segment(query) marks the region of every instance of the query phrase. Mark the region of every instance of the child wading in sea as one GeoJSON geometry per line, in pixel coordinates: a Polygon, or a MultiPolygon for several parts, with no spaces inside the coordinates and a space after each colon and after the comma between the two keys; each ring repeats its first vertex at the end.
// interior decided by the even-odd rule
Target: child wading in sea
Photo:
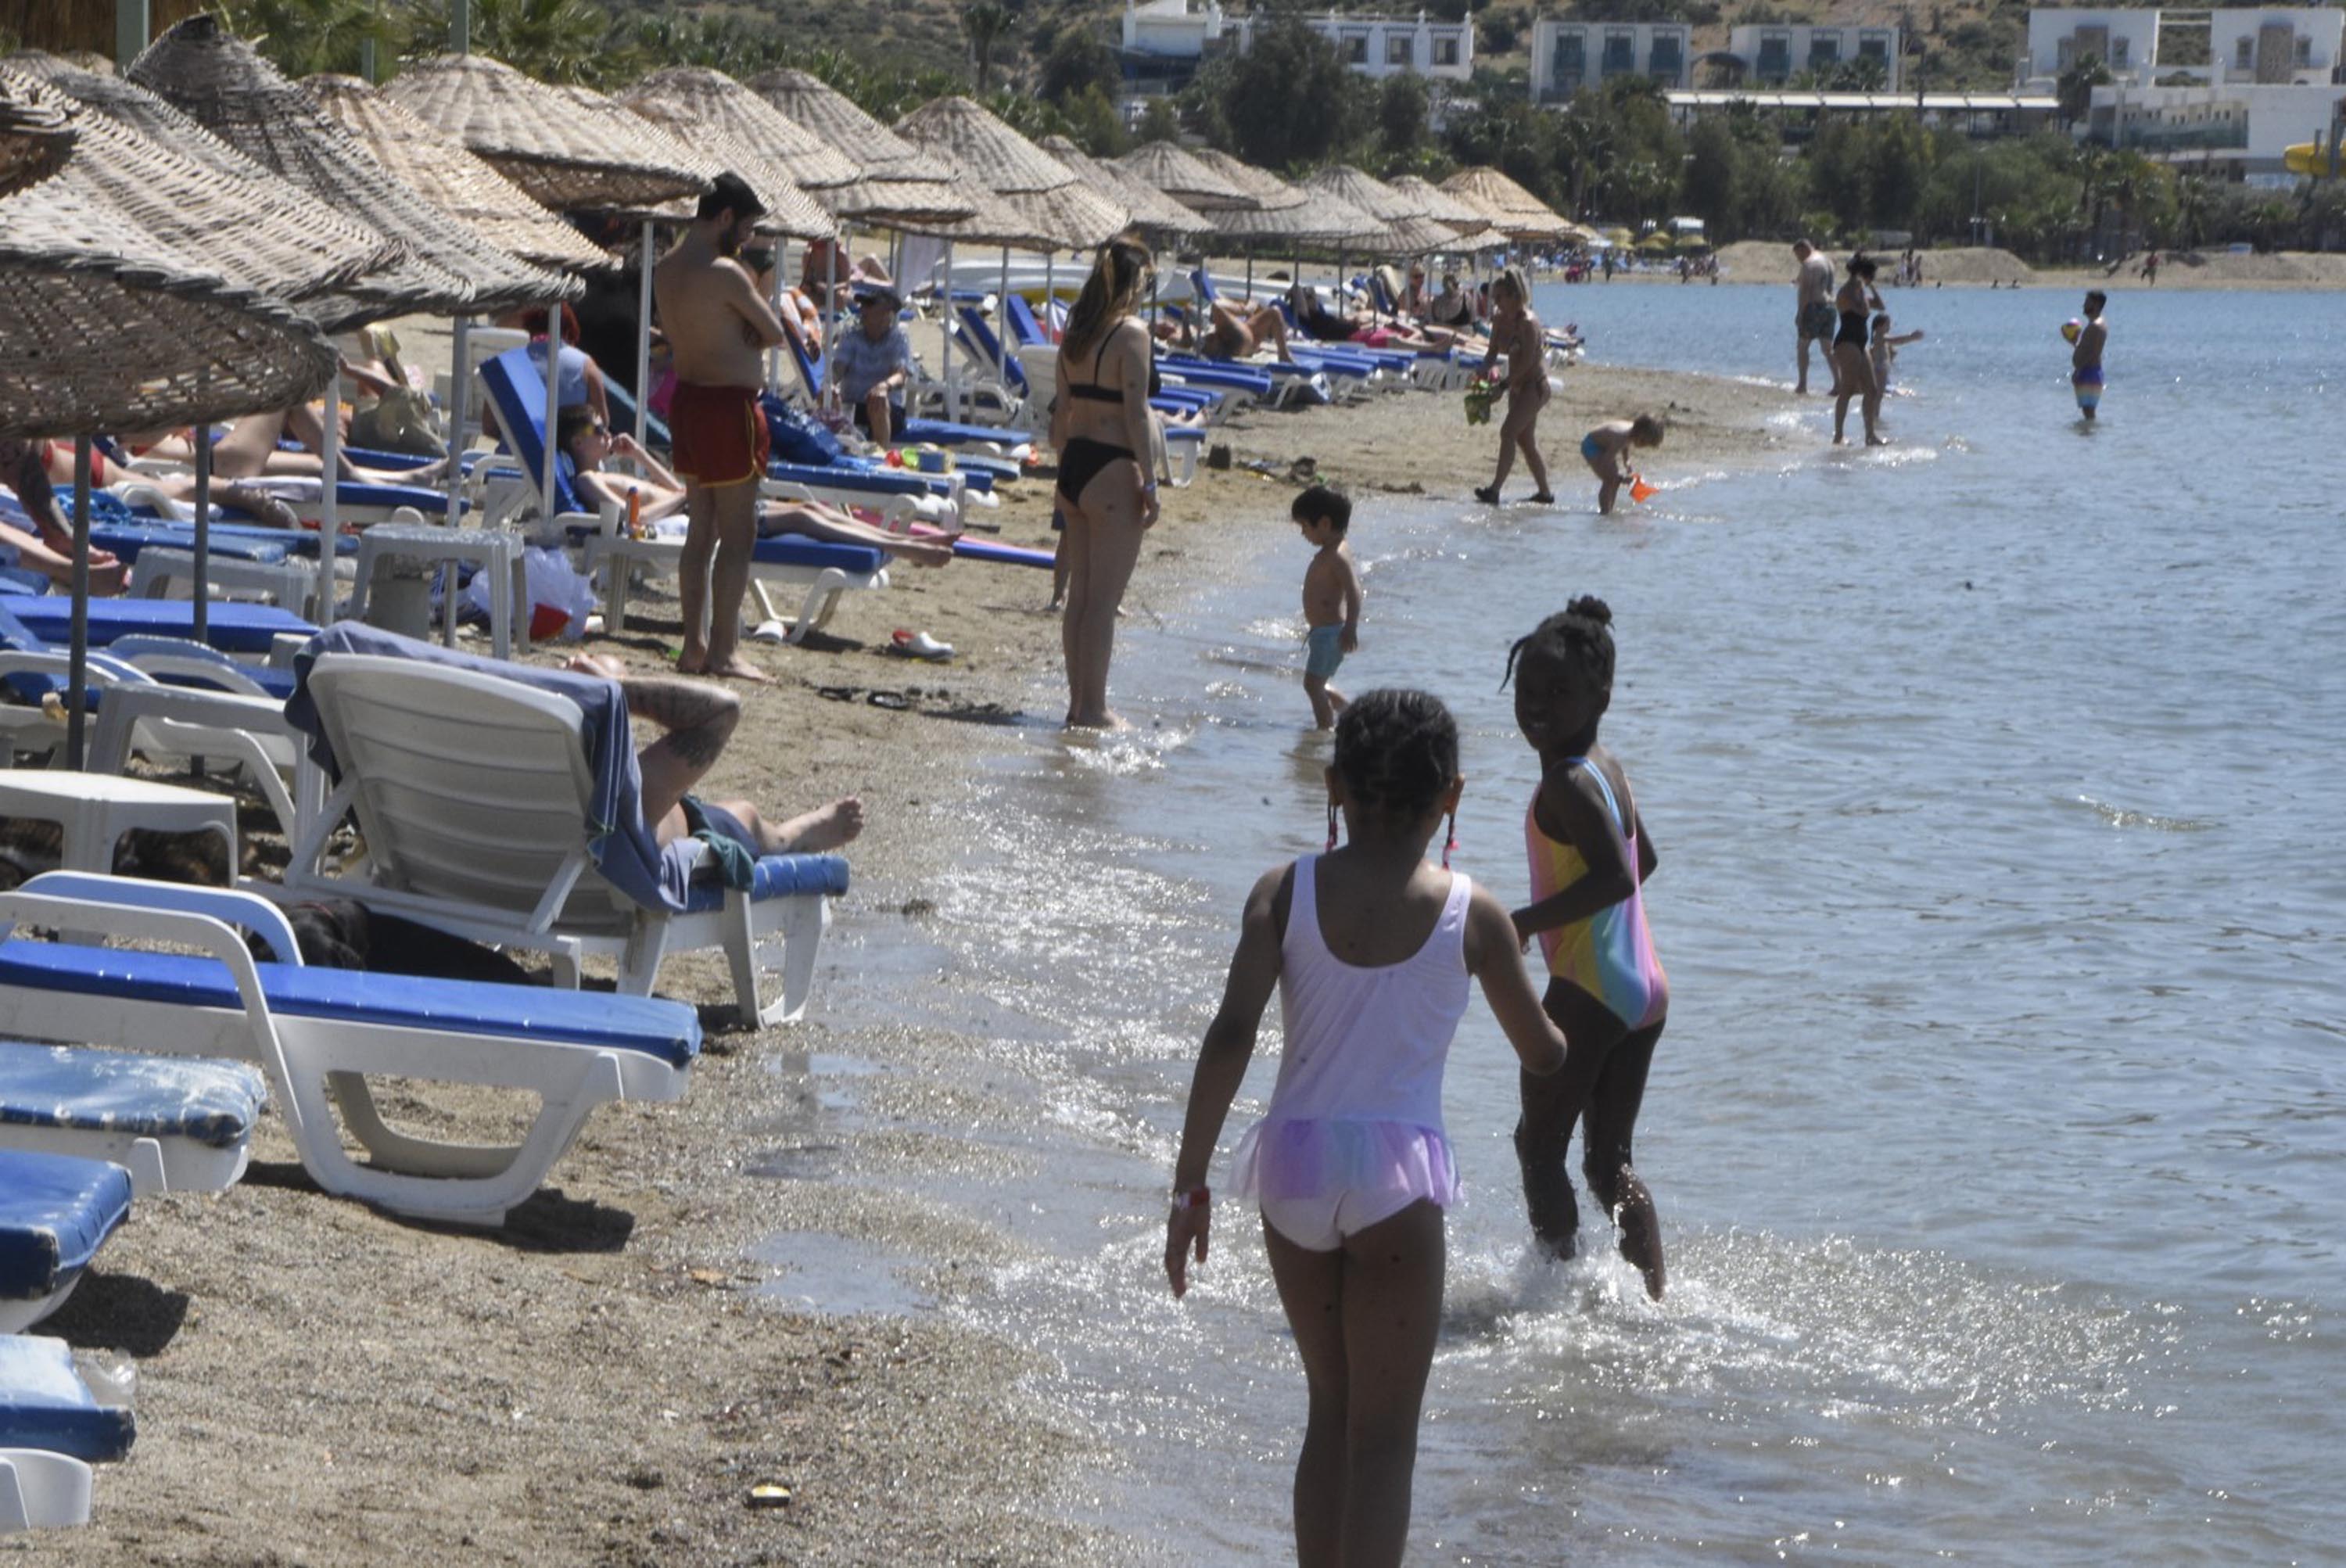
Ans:
{"type": "Polygon", "coordinates": [[[1328,683],[1346,655],[1356,651],[1364,593],[1346,539],[1352,508],[1349,497],[1324,486],[1315,486],[1296,496],[1290,513],[1306,540],[1319,549],[1303,579],[1302,601],[1307,627],[1307,653],[1303,685],[1319,729],[1331,729],[1347,699],[1328,683]]]}
{"type": "Polygon", "coordinates": [[[1886,397],[1892,388],[1892,372],[1899,348],[1923,339],[1925,333],[1921,330],[1902,334],[1892,335],[1891,315],[1884,311],[1874,314],[1872,322],[1872,336],[1869,351],[1878,390],[1886,397]]]}
{"type": "Polygon", "coordinates": [[[1538,936],[1552,975],[1543,1003],[1569,1044],[1565,1069],[1554,1076],[1525,1074],[1521,1080],[1522,1116],[1515,1135],[1531,1225],[1539,1241],[1559,1259],[1575,1255],[1578,1216],[1566,1162],[1574,1122],[1584,1127],[1583,1170],[1593,1194],[1617,1223],[1621,1254],[1644,1274],[1648,1294],[1659,1299],[1666,1285],[1663,1253],[1654,1201],[1632,1166],[1632,1138],[1653,1052],[1666,1022],[1669,991],[1646,922],[1640,887],[1658,861],[1621,766],[1597,741],[1597,728],[1610,703],[1615,661],[1610,610],[1599,598],[1582,596],[1513,646],[1508,658],[1519,728],[1541,759],[1544,777],[1525,818],[1533,901],[1512,917],[1523,944],[1538,936]]]}
{"type": "Polygon", "coordinates": [[[1506,411],[1500,427],[1501,445],[1493,484],[1474,493],[1479,501],[1495,505],[1519,449],[1537,487],[1533,501],[1544,504],[1553,503],[1545,465],[1536,445],[1536,420],[1551,396],[1545,364],[1545,344],[1541,324],[1531,309],[1529,283],[1521,268],[1510,266],[1490,286],[1494,311],[1490,331],[1492,354],[1506,359],[1506,411]]]}
{"type": "Polygon", "coordinates": [[[1626,461],[1629,447],[1658,448],[1666,434],[1663,420],[1652,414],[1641,414],[1631,420],[1613,420],[1586,432],[1580,445],[1581,454],[1600,481],[1599,512],[1608,515],[1621,486],[1634,477],[1626,461]]]}
{"type": "Polygon", "coordinates": [[[1177,1297],[1186,1290],[1188,1263],[1206,1260],[1210,1213],[1207,1166],[1246,1070],[1274,985],[1280,993],[1286,1044],[1268,1115],[1238,1145],[1233,1187],[1260,1205],[1270,1267],[1307,1377],[1310,1411],[1292,1494],[1298,1562],[1358,1568],[1401,1563],[1405,1547],[1420,1409],[1441,1316],[1445,1249],[1443,1211],[1459,1191],[1440,1109],[1444,1063],[1474,975],[1527,1076],[1556,1072],[1566,1046],[1535,999],[1504,907],[1464,875],[1426,863],[1424,851],[1462,793],[1455,724],[1439,700],[1418,691],[1372,690],[1341,715],[1327,778],[1330,852],[1270,871],[1250,891],[1220,1008],[1203,1038],[1177,1163],[1164,1264],[1177,1297]]]}

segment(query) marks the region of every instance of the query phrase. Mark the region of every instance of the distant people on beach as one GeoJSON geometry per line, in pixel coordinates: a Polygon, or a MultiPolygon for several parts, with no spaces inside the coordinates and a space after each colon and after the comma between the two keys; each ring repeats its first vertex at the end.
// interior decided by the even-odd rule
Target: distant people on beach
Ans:
{"type": "Polygon", "coordinates": [[[2104,357],[2108,329],[2103,316],[2107,296],[2100,290],[2086,292],[2083,305],[2083,320],[2072,351],[2071,379],[2076,403],[2084,421],[2095,422],[2105,384],[2104,357]]]}
{"type": "Polygon", "coordinates": [[[1532,500],[1544,505],[1553,502],[1546,468],[1536,443],[1537,417],[1549,400],[1545,333],[1531,304],[1529,283],[1520,266],[1508,266],[1490,285],[1495,311],[1491,329],[1491,353],[1505,357],[1507,409],[1500,425],[1500,448],[1493,484],[1474,492],[1477,500],[1496,505],[1519,450],[1537,487],[1532,500]]]}
{"type": "Polygon", "coordinates": [[[2155,287],[2160,261],[2159,252],[2156,249],[2147,250],[2138,274],[2148,286],[2155,287]]]}
{"type": "Polygon", "coordinates": [[[1202,1041],[1175,1167],[1164,1263],[1175,1296],[1186,1292],[1189,1263],[1206,1260],[1212,1213],[1207,1170],[1276,987],[1286,1042],[1267,1115],[1239,1142],[1230,1189],[1259,1206],[1269,1262],[1307,1380],[1308,1418],[1292,1492],[1298,1562],[1397,1568],[1406,1549],[1420,1412],[1443,1314],[1445,1210],[1459,1191],[1441,1103],[1443,1068],[1474,977],[1528,1080],[1557,1071],[1566,1045],[1535,998],[1506,911],[1486,889],[1424,857],[1462,794],[1456,724],[1439,700],[1421,692],[1378,689],[1360,696],[1339,719],[1327,778],[1328,852],[1269,871],[1250,892],[1221,1003],[1202,1041]]]}
{"type": "Polygon", "coordinates": [[[1884,444],[1877,427],[1882,392],[1874,380],[1869,348],[1869,324],[1872,315],[1883,308],[1874,285],[1878,264],[1861,250],[1851,258],[1845,280],[1834,300],[1839,324],[1831,345],[1836,382],[1833,444],[1844,444],[1846,416],[1852,397],[1860,400],[1866,445],[1884,444]]]}
{"type": "Polygon", "coordinates": [[[1359,625],[1364,603],[1364,590],[1347,538],[1352,504],[1347,496],[1329,487],[1314,485],[1297,495],[1290,512],[1304,538],[1318,550],[1304,576],[1302,602],[1307,629],[1304,687],[1318,729],[1331,729],[1348,702],[1342,694],[1328,684],[1346,655],[1357,651],[1359,625]]]}
{"type": "Polygon", "coordinates": [[[1878,395],[1886,397],[1891,391],[1893,369],[1899,348],[1923,339],[1924,333],[1921,329],[1903,334],[1893,334],[1891,315],[1885,311],[1873,315],[1869,354],[1875,379],[1878,395]]]}
{"type": "Polygon", "coordinates": [[[1568,1044],[1563,1072],[1521,1077],[1522,1115],[1515,1135],[1530,1223],[1539,1244],[1559,1259],[1575,1256],[1579,1217],[1566,1160],[1574,1123],[1583,1127],[1583,1171],[1593,1195],[1617,1226],[1619,1252],[1643,1274],[1649,1296],[1661,1298],[1667,1277],[1658,1219],[1650,1193],[1634,1167],[1632,1140],[1654,1049],[1665,1027],[1670,993],[1647,923],[1640,889],[1658,860],[1621,765],[1597,740],[1612,697],[1616,653],[1608,606],[1583,596],[1512,647],[1508,660],[1518,728],[1541,759],[1542,779],[1525,817],[1532,901],[1511,917],[1519,942],[1540,942],[1551,974],[1543,1006],[1568,1044]]]}
{"type": "Polygon", "coordinates": [[[698,205],[695,219],[654,269],[654,294],[661,327],[671,347],[677,382],[669,403],[672,467],[684,483],[688,526],[678,567],[683,632],[678,670],[764,682],[772,678],[739,652],[740,620],[756,537],[759,484],[764,477],[770,438],[757,400],[764,381],[762,354],[784,341],[785,328],[737,256],[763,205],[744,180],[729,171],[718,177],[698,205]]]}
{"type": "MultiPolygon", "coordinates": [[[[1798,336],[1798,375],[1796,395],[1808,392],[1810,345],[1829,342],[1835,330],[1832,302],[1834,270],[1831,260],[1803,239],[1794,242],[1792,249],[1799,264],[1796,278],[1796,330],[1798,336]]],[[[1835,362],[1830,346],[1824,350],[1829,369],[1835,362]]]]}
{"type": "Polygon", "coordinates": [[[1631,419],[1617,419],[1596,426],[1585,434],[1579,448],[1581,454],[1601,484],[1598,499],[1600,514],[1610,514],[1620,487],[1636,478],[1627,460],[1630,447],[1657,448],[1663,443],[1666,427],[1661,417],[1643,412],[1631,419]]]}
{"type": "Polygon", "coordinates": [[[1154,276],[1153,254],[1138,239],[1127,234],[1100,246],[1090,274],[1070,311],[1059,348],[1050,440],[1058,455],[1056,505],[1066,524],[1059,555],[1069,575],[1061,639],[1070,697],[1065,722],[1067,728],[1119,728],[1121,721],[1107,708],[1107,683],[1117,612],[1140,552],[1143,534],[1158,517],[1158,481],[1149,463],[1155,439],[1148,402],[1152,361],[1148,330],[1136,312],[1154,276]]]}

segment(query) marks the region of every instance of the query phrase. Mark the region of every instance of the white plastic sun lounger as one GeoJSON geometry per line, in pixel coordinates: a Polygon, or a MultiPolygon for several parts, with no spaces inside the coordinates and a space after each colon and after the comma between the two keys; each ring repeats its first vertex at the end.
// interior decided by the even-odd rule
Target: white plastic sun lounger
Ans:
{"type": "Polygon", "coordinates": [[[128,1215],[133,1195],[128,1172],[107,1161],[48,1153],[0,1148],[0,1333],[15,1333],[49,1316],[69,1297],[100,1247],[128,1215]]]}
{"type": "Polygon", "coordinates": [[[249,1164],[250,1138],[268,1093],[260,1070],[244,1062],[160,1057],[106,1050],[0,1041],[0,1151],[28,1151],[109,1162],[128,1171],[135,1197],[173,1191],[224,1191],[240,1179],[249,1164]]]}
{"type": "Polygon", "coordinates": [[[848,863],[836,854],[760,857],[752,887],[738,891],[696,881],[685,910],[646,907],[599,873],[590,836],[594,787],[579,707],[568,697],[502,677],[409,658],[332,652],[317,657],[307,684],[342,779],[293,850],[285,885],[304,896],[342,896],[484,942],[549,952],[561,983],[575,985],[583,954],[616,957],[621,993],[649,996],[668,952],[720,947],[728,957],[743,1020],[758,1027],[798,1018],[809,1000],[830,897],[846,891],[848,863]],[[355,812],[369,856],[362,867],[332,877],[321,869],[325,839],[346,811],[355,812]],[[782,939],[781,991],[772,1001],[760,1000],[757,942],[777,934],[782,939]]]}
{"type": "Polygon", "coordinates": [[[75,1527],[88,1522],[92,1488],[91,1462],[118,1460],[128,1454],[136,1436],[135,1418],[128,1406],[101,1404],[75,1369],[67,1345],[53,1337],[0,1336],[0,1535],[34,1529],[75,1527]]]}
{"type": "Polygon", "coordinates": [[[73,873],[46,873],[0,897],[0,917],[12,932],[0,944],[0,1012],[13,1031],[37,1039],[250,1060],[263,1071],[304,1166],[321,1189],[417,1217],[492,1226],[538,1188],[597,1105],[614,1100],[675,1100],[683,1095],[701,1033],[692,1009],[648,998],[313,968],[301,964],[291,929],[277,907],[254,893],[73,873]],[[370,1074],[507,1088],[536,1095],[541,1105],[518,1144],[489,1145],[432,1140],[388,1126],[372,1098],[370,1074]],[[37,940],[22,932],[28,926],[175,945],[173,953],[37,940]],[[272,959],[256,962],[239,931],[260,937],[272,959]],[[342,1145],[345,1129],[372,1159],[362,1166],[342,1145]]]}

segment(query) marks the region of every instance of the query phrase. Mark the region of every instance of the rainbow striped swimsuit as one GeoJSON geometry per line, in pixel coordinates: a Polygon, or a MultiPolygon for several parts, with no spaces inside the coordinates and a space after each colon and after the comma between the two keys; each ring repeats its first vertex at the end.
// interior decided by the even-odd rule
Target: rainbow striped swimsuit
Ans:
{"type": "MultiPolygon", "coordinates": [[[[1634,888],[1627,898],[1580,921],[1537,933],[1553,976],[1567,981],[1605,1004],[1632,1031],[1658,1023],[1667,1014],[1668,990],[1644,912],[1641,890],[1634,888]]],[[[1574,884],[1587,872],[1586,863],[1576,847],[1552,840],[1536,824],[1537,794],[1525,819],[1533,899],[1535,904],[1574,884]]],[[[1576,757],[1566,762],[1582,766],[1596,781],[1627,847],[1627,860],[1634,878],[1639,860],[1636,843],[1603,769],[1576,757]]]]}

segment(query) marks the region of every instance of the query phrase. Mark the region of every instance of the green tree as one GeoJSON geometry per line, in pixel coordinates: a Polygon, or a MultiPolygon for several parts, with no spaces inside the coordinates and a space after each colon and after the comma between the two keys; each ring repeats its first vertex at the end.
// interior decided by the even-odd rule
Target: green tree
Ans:
{"type": "Polygon", "coordinates": [[[1377,141],[1382,162],[1405,164],[1413,158],[1427,137],[1431,106],[1430,94],[1423,79],[1413,73],[1401,73],[1385,78],[1377,94],[1377,141]]]}
{"type": "Polygon", "coordinates": [[[1116,102],[1096,83],[1077,94],[1062,99],[1057,106],[1069,137],[1094,157],[1117,158],[1129,150],[1133,141],[1116,102]]]}
{"type": "MultiPolygon", "coordinates": [[[[608,12],[594,0],[471,0],[471,49],[502,61],[540,81],[599,87],[615,85],[638,76],[644,66],[608,12]]],[[[410,15],[410,52],[416,56],[444,52],[450,35],[448,0],[417,0],[410,15]]]]}
{"type": "Polygon", "coordinates": [[[1038,97],[1059,104],[1091,88],[1098,88],[1104,95],[1115,93],[1121,86],[1121,73],[1115,52],[1096,28],[1085,21],[1071,21],[1057,31],[1043,61],[1037,88],[1038,97]]]}
{"type": "Polygon", "coordinates": [[[1684,209],[1704,220],[1706,233],[1714,244],[1729,244],[1742,237],[1742,189],[1737,138],[1727,116],[1715,114],[1698,119],[1688,136],[1688,152],[1681,187],[1684,209]]]}
{"type": "Polygon", "coordinates": [[[1002,37],[1012,29],[1012,16],[1008,7],[993,0],[964,0],[960,12],[961,27],[970,46],[976,95],[982,98],[988,91],[994,48],[1002,37]]]}
{"type": "Polygon", "coordinates": [[[1219,128],[1226,132],[1229,149],[1246,161],[1278,169],[1320,164],[1360,137],[1369,118],[1365,100],[1371,84],[1351,72],[1336,46],[1290,15],[1257,29],[1251,48],[1245,54],[1219,62],[1209,94],[1219,111],[1219,128]]]}
{"type": "MultiPolygon", "coordinates": [[[[294,78],[321,72],[358,73],[364,44],[372,38],[377,45],[381,59],[397,58],[405,42],[403,15],[384,13],[370,0],[245,0],[220,7],[221,21],[230,32],[248,42],[281,72],[294,78]]],[[[444,42],[447,36],[444,21],[434,37],[444,42]]]]}
{"type": "Polygon", "coordinates": [[[1142,144],[1161,140],[1177,140],[1182,133],[1181,118],[1172,100],[1160,97],[1148,99],[1135,132],[1136,142],[1142,144]]]}

